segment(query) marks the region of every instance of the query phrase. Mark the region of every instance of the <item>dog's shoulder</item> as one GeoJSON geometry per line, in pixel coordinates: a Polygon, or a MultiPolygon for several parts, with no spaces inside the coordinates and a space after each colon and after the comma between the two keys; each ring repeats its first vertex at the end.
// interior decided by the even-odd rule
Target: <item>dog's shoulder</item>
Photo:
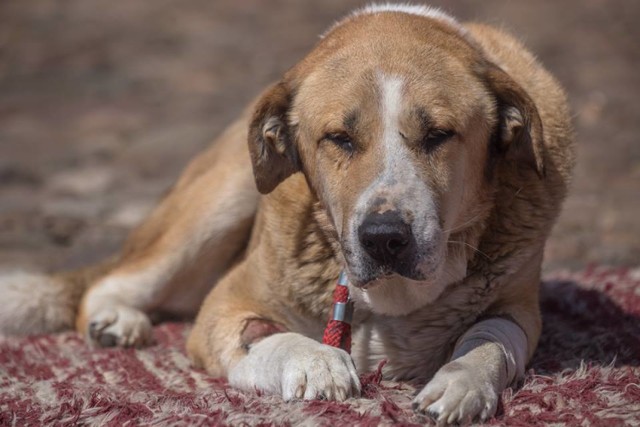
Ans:
{"type": "Polygon", "coordinates": [[[331,306],[333,289],[340,270],[337,254],[339,246],[325,211],[318,203],[303,175],[299,173],[291,176],[282,183],[271,193],[262,197],[259,216],[255,225],[256,238],[270,240],[264,244],[255,246],[260,253],[261,270],[265,272],[264,283],[272,288],[268,292],[294,303],[290,305],[301,318],[325,321],[331,306]]]}

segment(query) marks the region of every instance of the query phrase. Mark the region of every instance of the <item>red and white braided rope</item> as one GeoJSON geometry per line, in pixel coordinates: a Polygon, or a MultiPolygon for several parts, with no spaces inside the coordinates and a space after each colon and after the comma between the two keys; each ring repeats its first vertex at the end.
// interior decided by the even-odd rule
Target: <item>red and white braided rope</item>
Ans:
{"type": "Polygon", "coordinates": [[[335,347],[340,348],[350,353],[351,349],[351,323],[353,312],[353,303],[349,297],[349,291],[347,285],[348,281],[345,273],[341,271],[333,296],[333,306],[332,315],[325,329],[323,337],[323,343],[335,347]]]}

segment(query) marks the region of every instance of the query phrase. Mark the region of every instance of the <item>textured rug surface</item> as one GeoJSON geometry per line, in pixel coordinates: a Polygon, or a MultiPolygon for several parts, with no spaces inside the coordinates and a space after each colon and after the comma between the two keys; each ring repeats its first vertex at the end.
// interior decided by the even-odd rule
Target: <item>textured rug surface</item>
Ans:
{"type": "MultiPolygon", "coordinates": [[[[240,392],[229,387],[225,380],[213,378],[191,367],[183,349],[190,324],[168,323],[155,327],[156,346],[142,350],[92,350],[74,333],[23,338],[0,337],[0,425],[244,425],[412,425],[430,423],[428,419],[412,414],[410,403],[415,390],[408,385],[383,381],[374,373],[362,375],[365,396],[342,403],[316,401],[285,403],[279,397],[240,392]]],[[[640,269],[611,269],[594,267],[578,273],[557,273],[549,276],[544,283],[541,302],[544,316],[544,328],[540,344],[521,387],[503,392],[498,414],[487,424],[524,426],[535,425],[640,425],[640,269]]]]}

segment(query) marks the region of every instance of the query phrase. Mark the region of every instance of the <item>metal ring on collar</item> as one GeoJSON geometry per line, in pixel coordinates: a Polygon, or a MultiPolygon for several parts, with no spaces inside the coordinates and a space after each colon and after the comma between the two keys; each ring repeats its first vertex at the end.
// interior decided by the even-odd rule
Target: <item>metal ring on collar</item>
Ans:
{"type": "Polygon", "coordinates": [[[353,302],[350,301],[345,303],[343,302],[338,302],[334,304],[333,309],[333,313],[332,320],[341,321],[347,323],[351,323],[353,314],[353,302]]]}

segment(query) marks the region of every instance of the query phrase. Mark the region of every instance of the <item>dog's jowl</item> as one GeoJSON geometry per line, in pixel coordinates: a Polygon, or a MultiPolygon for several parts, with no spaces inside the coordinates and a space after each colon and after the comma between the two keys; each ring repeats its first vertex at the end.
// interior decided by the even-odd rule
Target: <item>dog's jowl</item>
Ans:
{"type": "Polygon", "coordinates": [[[190,164],[178,182],[150,216],[130,236],[120,256],[96,267],[46,278],[17,275],[5,278],[0,288],[7,308],[0,318],[1,330],[19,333],[53,331],[74,326],[97,346],[143,346],[153,340],[149,314],[155,310],[193,315],[199,311],[187,348],[194,364],[214,375],[226,375],[234,387],[280,394],[284,399],[346,399],[360,395],[358,372],[372,370],[385,358],[384,377],[413,382],[420,388],[413,407],[445,424],[487,418],[494,415],[501,391],[519,380],[537,345],[541,329],[538,294],[543,249],[566,192],[573,163],[572,132],[563,89],[519,42],[505,32],[482,24],[464,23],[426,6],[372,6],[353,13],[329,29],[309,54],[263,93],[227,131],[190,164]],[[330,317],[334,284],[341,271],[346,273],[354,306],[352,354],[320,343],[324,326],[330,317]],[[36,280],[49,295],[38,305],[20,303],[31,298],[36,280]]]}

